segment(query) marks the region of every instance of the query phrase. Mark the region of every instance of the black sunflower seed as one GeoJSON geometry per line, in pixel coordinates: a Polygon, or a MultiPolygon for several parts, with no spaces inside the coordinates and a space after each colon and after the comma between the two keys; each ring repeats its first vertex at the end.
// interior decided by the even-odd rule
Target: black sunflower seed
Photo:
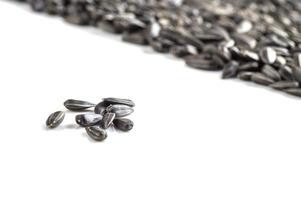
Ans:
{"type": "Polygon", "coordinates": [[[301,89],[299,88],[292,88],[284,90],[286,93],[296,96],[301,97],[301,89]]]}
{"type": "Polygon", "coordinates": [[[199,69],[213,71],[221,70],[222,68],[221,66],[212,60],[205,59],[203,56],[189,56],[185,58],[185,61],[188,66],[199,69]]]}
{"type": "Polygon", "coordinates": [[[103,116],[99,114],[80,114],[82,115],[77,115],[75,118],[77,124],[83,127],[87,127],[92,126],[99,124],[100,124],[101,120],[102,120],[103,116]]]}
{"type": "Polygon", "coordinates": [[[300,83],[301,83],[301,68],[299,67],[295,67],[291,70],[293,71],[292,75],[295,81],[296,81],[300,83]]]}
{"type": "Polygon", "coordinates": [[[232,78],[236,77],[238,70],[239,63],[235,61],[231,61],[224,67],[222,77],[224,79],[232,78]]]}
{"type": "Polygon", "coordinates": [[[115,115],[116,117],[115,113],[106,113],[103,117],[102,121],[101,122],[101,127],[105,129],[109,128],[112,124],[114,119],[115,119],[115,115]]]}
{"type": "Polygon", "coordinates": [[[109,105],[111,106],[107,107],[106,111],[110,113],[114,113],[116,114],[116,118],[124,117],[129,115],[133,113],[134,111],[130,106],[118,104],[113,104],[115,105],[109,105]]]}
{"type": "Polygon", "coordinates": [[[82,111],[95,106],[95,104],[85,101],[70,99],[64,102],[64,106],[68,109],[72,111],[82,111]]]}
{"type": "Polygon", "coordinates": [[[131,107],[135,107],[135,103],[132,100],[128,99],[115,98],[109,97],[111,98],[104,98],[103,101],[108,104],[119,104],[126,105],[131,107]]]}
{"type": "Polygon", "coordinates": [[[61,111],[57,111],[57,112],[52,113],[48,118],[46,122],[46,126],[49,128],[55,128],[59,126],[63,121],[65,116],[65,113],[61,111]]]}
{"type": "Polygon", "coordinates": [[[276,69],[275,69],[269,65],[265,65],[262,69],[262,73],[265,75],[269,78],[274,80],[275,81],[279,81],[281,80],[281,76],[276,69]]]}
{"type": "Polygon", "coordinates": [[[294,81],[281,81],[277,82],[273,84],[272,84],[269,86],[275,89],[281,90],[293,88],[297,88],[299,87],[299,83],[294,81]]]}
{"type": "Polygon", "coordinates": [[[274,81],[268,77],[263,74],[259,73],[256,73],[252,75],[251,80],[252,81],[255,83],[262,85],[269,85],[274,83],[274,81]]]}
{"type": "Polygon", "coordinates": [[[118,129],[122,131],[126,131],[125,132],[129,131],[133,128],[134,124],[131,120],[124,118],[118,118],[120,119],[115,119],[113,123],[114,123],[114,126],[118,129]]]}
{"type": "Polygon", "coordinates": [[[240,80],[247,81],[251,81],[252,76],[256,73],[252,72],[239,72],[237,76],[240,80]]]}
{"type": "Polygon", "coordinates": [[[238,71],[257,71],[259,70],[259,66],[258,62],[250,62],[246,63],[238,67],[238,71]]]}
{"type": "Polygon", "coordinates": [[[93,140],[98,141],[103,141],[107,138],[107,134],[106,131],[101,128],[97,126],[92,126],[94,127],[87,127],[85,128],[87,133],[93,140]]]}
{"type": "Polygon", "coordinates": [[[108,106],[112,105],[111,104],[110,102],[103,101],[99,103],[95,106],[94,113],[97,114],[104,115],[108,106]]]}
{"type": "Polygon", "coordinates": [[[262,61],[267,64],[272,64],[276,61],[277,57],[277,53],[276,52],[273,48],[269,47],[266,47],[260,50],[260,54],[259,54],[262,61]]]}

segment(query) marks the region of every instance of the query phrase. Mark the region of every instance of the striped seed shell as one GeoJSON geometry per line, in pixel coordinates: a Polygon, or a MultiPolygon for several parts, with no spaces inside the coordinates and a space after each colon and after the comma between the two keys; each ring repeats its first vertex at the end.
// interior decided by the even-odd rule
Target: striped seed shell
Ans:
{"type": "Polygon", "coordinates": [[[269,86],[275,89],[281,90],[293,88],[297,88],[299,87],[299,83],[295,81],[281,81],[277,82],[273,84],[272,84],[269,86]]]}
{"type": "Polygon", "coordinates": [[[274,80],[271,79],[263,74],[259,73],[256,73],[252,75],[251,80],[252,81],[255,83],[262,85],[269,85],[274,83],[274,80]]]}
{"type": "Polygon", "coordinates": [[[284,90],[286,93],[296,96],[301,97],[301,89],[299,88],[292,88],[284,90]]]}
{"type": "Polygon", "coordinates": [[[87,127],[96,125],[100,123],[103,117],[101,116],[103,115],[97,114],[80,114],[82,115],[77,115],[75,118],[77,124],[83,127],[87,127]]]}
{"type": "Polygon", "coordinates": [[[93,126],[91,127],[87,127],[85,128],[87,133],[93,140],[98,141],[103,141],[107,138],[107,134],[105,130],[97,126],[93,126]]]}
{"type": "Polygon", "coordinates": [[[277,53],[276,52],[273,48],[269,47],[264,47],[266,48],[261,49],[259,54],[262,61],[267,64],[272,64],[276,61],[277,57],[277,53]]]}
{"type": "Polygon", "coordinates": [[[117,114],[116,115],[116,118],[123,117],[127,116],[133,113],[134,111],[130,106],[118,104],[114,104],[116,105],[109,105],[111,106],[107,107],[106,112],[113,113],[117,114]]]}
{"type": "Polygon", "coordinates": [[[70,99],[64,102],[64,106],[69,110],[74,111],[82,111],[95,106],[95,104],[85,101],[70,99]]]}
{"type": "Polygon", "coordinates": [[[120,130],[125,132],[129,131],[133,128],[134,124],[131,120],[125,118],[121,118],[119,119],[115,119],[114,122],[113,121],[115,127],[120,130]]]}
{"type": "Polygon", "coordinates": [[[239,62],[234,61],[230,61],[224,68],[222,76],[223,79],[233,78],[236,77],[238,69],[239,64],[237,63],[239,62]]]}
{"type": "Polygon", "coordinates": [[[94,113],[97,114],[104,115],[106,111],[107,107],[111,105],[111,103],[103,101],[99,103],[95,106],[94,113]]]}
{"type": "Polygon", "coordinates": [[[135,107],[135,103],[131,100],[127,99],[115,98],[104,98],[103,101],[109,104],[119,104],[126,105],[131,107],[135,107]]]}
{"type": "Polygon", "coordinates": [[[48,118],[46,122],[46,126],[49,128],[55,128],[59,126],[63,121],[65,116],[65,113],[62,111],[59,111],[52,113],[48,118]]]}
{"type": "Polygon", "coordinates": [[[246,81],[251,81],[252,76],[256,73],[252,72],[249,72],[245,71],[247,72],[242,72],[238,73],[237,77],[241,80],[246,81]]]}
{"type": "Polygon", "coordinates": [[[108,128],[112,125],[113,121],[115,118],[116,114],[114,113],[106,113],[103,117],[102,121],[101,122],[101,126],[103,129],[107,129],[108,128]]]}
{"type": "Polygon", "coordinates": [[[276,69],[275,70],[272,66],[268,65],[265,65],[262,69],[262,73],[268,77],[276,81],[280,81],[281,80],[281,76],[276,69]]]}
{"type": "Polygon", "coordinates": [[[295,81],[299,82],[300,84],[301,82],[301,68],[299,67],[294,67],[292,71],[293,71],[292,75],[295,81]]]}

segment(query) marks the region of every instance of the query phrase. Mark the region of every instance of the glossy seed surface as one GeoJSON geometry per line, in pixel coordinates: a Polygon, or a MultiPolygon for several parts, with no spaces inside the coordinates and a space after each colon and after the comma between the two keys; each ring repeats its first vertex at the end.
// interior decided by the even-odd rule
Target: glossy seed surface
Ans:
{"type": "Polygon", "coordinates": [[[102,128],[106,129],[110,127],[112,125],[113,121],[115,118],[116,114],[114,113],[106,113],[103,117],[102,122],[101,120],[101,124],[102,128]]]}
{"type": "Polygon", "coordinates": [[[97,126],[93,126],[91,127],[87,127],[85,128],[88,135],[94,140],[99,142],[104,141],[107,137],[107,132],[103,129],[97,126]]]}
{"type": "Polygon", "coordinates": [[[133,113],[134,111],[130,106],[118,104],[114,104],[116,105],[112,105],[107,108],[106,111],[110,113],[115,113],[117,118],[122,117],[128,116],[129,115],[133,113]]]}
{"type": "Polygon", "coordinates": [[[82,115],[77,115],[75,118],[77,124],[83,127],[87,127],[92,126],[99,124],[100,124],[101,120],[102,120],[103,116],[99,114],[80,114],[82,115]]]}
{"type": "Polygon", "coordinates": [[[132,100],[128,99],[114,98],[105,98],[102,100],[108,104],[119,104],[126,105],[132,107],[136,106],[135,105],[135,104],[132,100]]]}
{"type": "Polygon", "coordinates": [[[71,99],[64,101],[64,106],[68,109],[72,111],[83,111],[89,108],[91,108],[95,106],[95,104],[85,101],[71,99]]]}
{"type": "Polygon", "coordinates": [[[104,115],[106,111],[107,107],[111,105],[111,104],[112,103],[103,101],[101,102],[96,105],[94,110],[95,114],[97,114],[104,115]]]}
{"type": "Polygon", "coordinates": [[[263,48],[260,52],[260,57],[263,62],[267,64],[272,64],[276,61],[277,57],[277,53],[276,52],[273,48],[269,47],[267,47],[263,48]]]}
{"type": "Polygon", "coordinates": [[[46,126],[49,128],[55,128],[59,126],[63,121],[65,116],[65,113],[62,111],[59,111],[52,113],[48,118],[46,122],[46,126]]]}
{"type": "Polygon", "coordinates": [[[114,122],[113,121],[115,127],[120,130],[126,132],[132,130],[132,129],[134,125],[134,124],[131,120],[124,118],[120,118],[122,119],[115,119],[114,122]]]}

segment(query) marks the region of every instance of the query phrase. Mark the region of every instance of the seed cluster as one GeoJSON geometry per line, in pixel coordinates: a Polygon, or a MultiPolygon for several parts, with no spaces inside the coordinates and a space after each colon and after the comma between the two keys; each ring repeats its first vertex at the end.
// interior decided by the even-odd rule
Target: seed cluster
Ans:
{"type": "Polygon", "coordinates": [[[155,51],[163,53],[170,53],[185,60],[187,65],[197,69],[222,71],[222,79],[236,78],[267,86],[297,96],[301,96],[301,1],[293,0],[223,0],[111,0],[27,0],[34,11],[62,16],[69,23],[81,25],[91,25],[116,34],[122,34],[123,41],[144,45],[150,45],[155,51]]]}
{"type": "MultiPolygon", "coordinates": [[[[96,141],[102,141],[107,138],[107,134],[106,130],[112,126],[118,130],[125,132],[129,131],[133,128],[134,124],[130,119],[124,118],[134,112],[133,108],[135,105],[133,101],[127,99],[113,98],[104,98],[98,105],[85,101],[70,99],[64,102],[64,106],[70,111],[79,112],[86,111],[91,108],[94,108],[94,112],[90,112],[83,114],[76,115],[75,120],[78,125],[85,128],[87,133],[90,137],[96,141]]],[[[46,126],[51,129],[59,126],[63,121],[65,117],[65,111],[57,111],[49,116],[46,122],[46,126]]]]}

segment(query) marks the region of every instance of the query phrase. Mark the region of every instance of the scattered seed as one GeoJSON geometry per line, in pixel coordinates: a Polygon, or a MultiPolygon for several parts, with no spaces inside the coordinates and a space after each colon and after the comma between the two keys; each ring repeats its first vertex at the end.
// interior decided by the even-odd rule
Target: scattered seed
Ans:
{"type": "Polygon", "coordinates": [[[107,107],[106,112],[113,113],[117,114],[116,115],[116,118],[124,117],[129,115],[133,113],[134,111],[130,106],[118,104],[114,104],[116,105],[109,105],[111,106],[107,107]]]}
{"type": "Polygon", "coordinates": [[[57,111],[57,112],[51,114],[48,118],[46,122],[46,126],[49,128],[55,128],[59,126],[63,121],[65,116],[65,113],[61,111],[57,111]]]}
{"type": "Polygon", "coordinates": [[[267,64],[272,64],[276,61],[277,57],[277,53],[276,52],[273,48],[269,47],[267,47],[263,48],[260,52],[260,57],[263,62],[267,64]]]}
{"type": "Polygon", "coordinates": [[[113,123],[114,123],[114,126],[118,129],[122,131],[126,131],[125,132],[129,131],[133,128],[134,124],[131,120],[124,118],[120,118],[122,119],[115,119],[113,123]]]}
{"type": "Polygon", "coordinates": [[[259,73],[256,73],[252,75],[251,80],[252,81],[255,83],[263,85],[269,85],[274,83],[274,81],[263,74],[259,73]]]}
{"type": "Polygon", "coordinates": [[[94,126],[95,125],[100,124],[101,120],[102,120],[103,116],[99,114],[80,114],[82,115],[77,115],[75,119],[76,119],[76,123],[81,126],[84,127],[94,126]]]}
{"type": "Polygon", "coordinates": [[[114,120],[116,115],[114,114],[116,113],[106,113],[103,117],[102,122],[101,120],[101,124],[102,128],[106,129],[110,127],[112,125],[113,121],[114,120]]]}
{"type": "Polygon", "coordinates": [[[68,109],[72,111],[83,111],[87,109],[95,106],[95,104],[85,101],[70,99],[64,102],[64,106],[68,109]]]}
{"type": "Polygon", "coordinates": [[[293,88],[297,88],[299,87],[299,83],[294,81],[281,81],[277,82],[273,84],[272,84],[269,86],[275,89],[281,90],[293,88]]]}
{"type": "Polygon", "coordinates": [[[105,130],[104,130],[98,126],[95,126],[91,127],[87,127],[85,128],[87,133],[93,140],[98,141],[103,141],[107,138],[107,134],[105,130]]]}

